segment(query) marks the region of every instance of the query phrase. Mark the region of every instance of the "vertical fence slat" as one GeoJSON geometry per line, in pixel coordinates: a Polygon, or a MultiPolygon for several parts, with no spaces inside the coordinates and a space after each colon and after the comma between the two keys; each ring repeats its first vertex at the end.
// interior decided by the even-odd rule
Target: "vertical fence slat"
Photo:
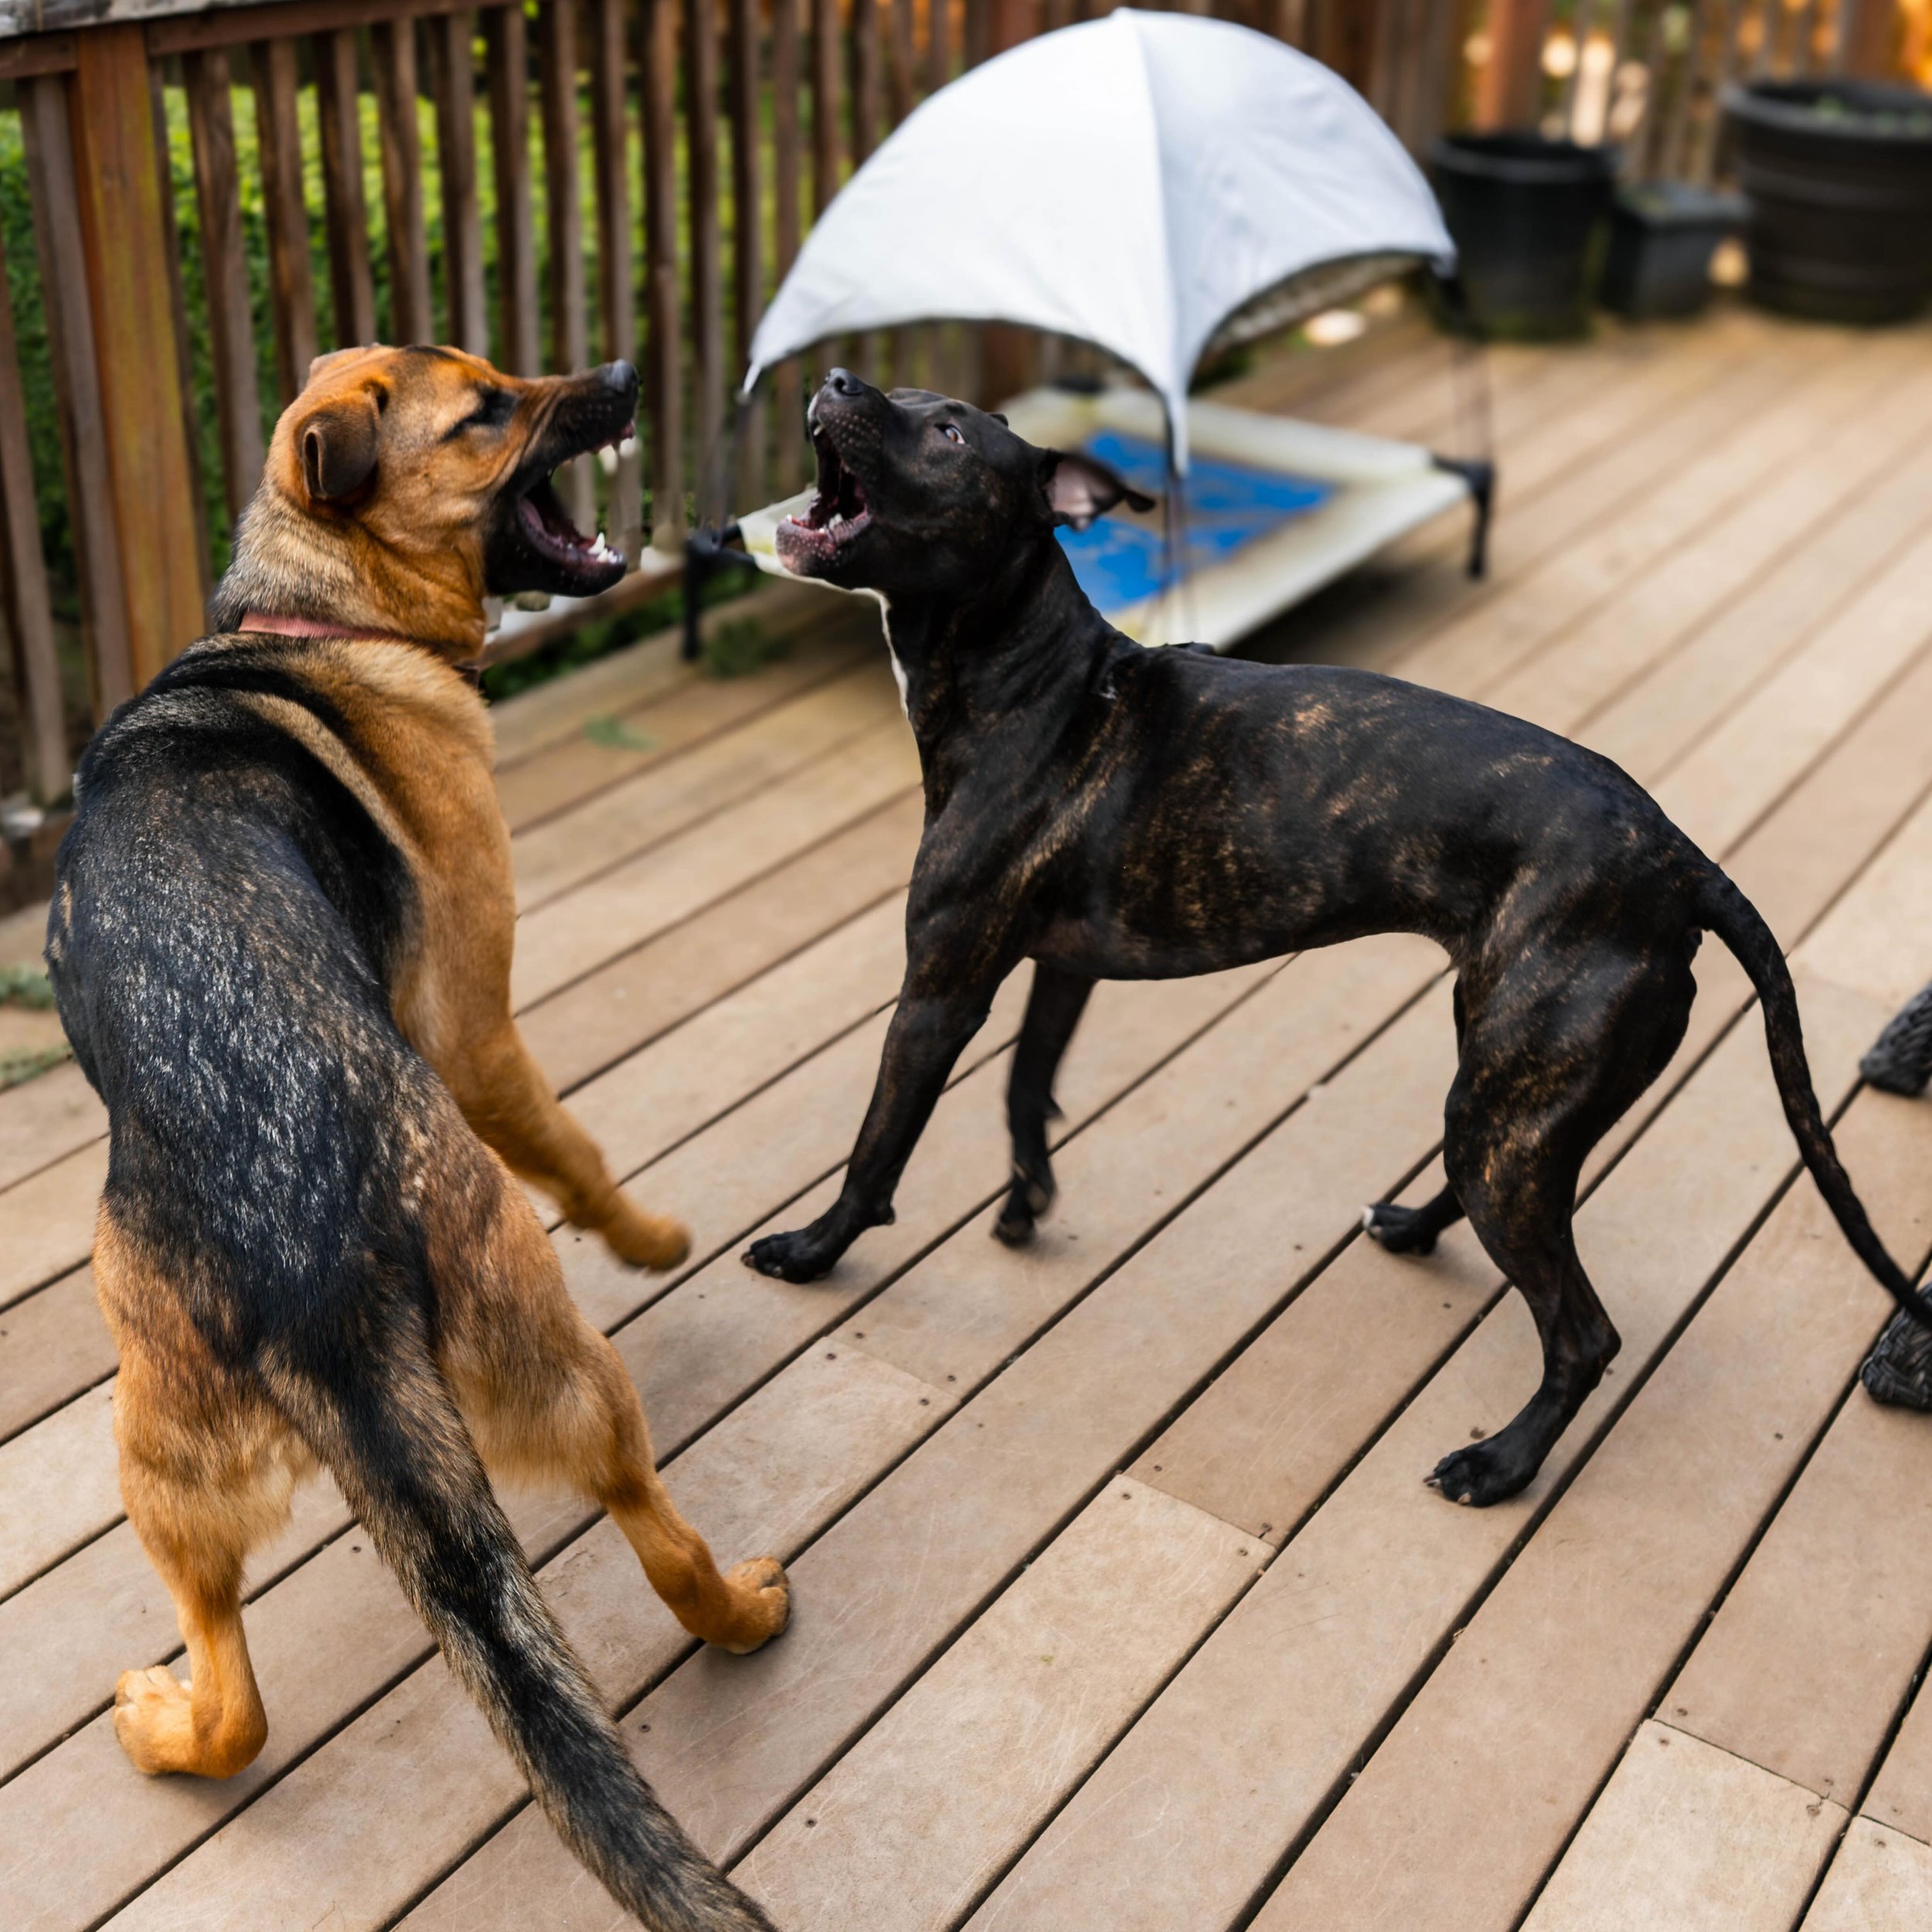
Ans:
{"type": "Polygon", "coordinates": [[[441,182],[447,302],[451,339],[468,352],[487,356],[489,344],[476,159],[474,83],[471,15],[462,10],[434,19],[429,26],[433,87],[437,109],[438,155],[441,182]]]}
{"type": "Polygon", "coordinates": [[[303,166],[298,114],[296,50],[293,42],[284,39],[258,43],[254,49],[253,87],[258,147],[268,243],[270,291],[278,375],[278,403],[284,404],[299,391],[318,347],[310,261],[308,218],[303,191],[303,166]]]}
{"type": "MultiPolygon", "coordinates": [[[[194,569],[204,609],[212,584],[209,573],[209,532],[195,401],[189,323],[181,257],[181,240],[173,187],[172,165],[162,63],[150,60],[148,72],[155,180],[168,299],[168,316],[175,352],[176,386],[181,419],[181,445],[186,462],[189,494],[189,506],[195,531],[194,569]]],[[[193,634],[201,634],[199,614],[193,634]]]]}
{"type": "Polygon", "coordinates": [[[838,0],[811,0],[811,77],[814,214],[821,216],[840,185],[840,48],[842,24],[838,0]]]}
{"type": "Polygon", "coordinates": [[[260,400],[236,158],[229,62],[225,51],[185,55],[183,62],[199,213],[202,264],[225,498],[231,517],[238,516],[259,481],[264,456],[260,400]]]}
{"type": "Polygon", "coordinates": [[[138,24],[97,27],[79,36],[73,116],[75,173],[104,420],[114,427],[107,447],[107,471],[119,537],[132,674],[144,684],[202,629],[204,553],[197,527],[179,360],[172,342],[156,341],[158,330],[173,331],[173,305],[145,32],[138,24]]]}
{"type": "MultiPolygon", "coordinates": [[[[914,0],[890,0],[887,100],[891,123],[895,127],[908,115],[915,103],[917,86],[917,64],[915,41],[914,0]]],[[[932,0],[934,12],[939,12],[938,0],[932,0]]]]}
{"type": "Polygon", "coordinates": [[[67,78],[56,74],[22,82],[23,126],[43,303],[79,571],[91,698],[97,721],[134,690],[124,590],[107,464],[107,442],[92,309],[81,243],[67,78]]]}
{"type": "MultiPolygon", "coordinates": [[[[762,233],[765,210],[761,166],[760,19],[757,0],[730,0],[729,22],[728,106],[730,122],[733,219],[733,355],[728,382],[734,388],[748,365],[750,340],[764,304],[762,233]]],[[[729,481],[739,505],[754,505],[767,500],[767,424],[762,397],[740,412],[736,474],[729,481]]]]}
{"type": "Polygon", "coordinates": [[[682,389],[677,243],[675,92],[677,80],[677,0],[642,0],[641,46],[648,338],[647,393],[651,417],[648,455],[651,487],[652,543],[662,549],[672,549],[683,541],[682,389]]]}
{"type": "MultiPolygon", "coordinates": [[[[579,172],[573,162],[579,150],[577,0],[546,0],[538,19],[548,245],[546,272],[549,319],[549,359],[552,369],[561,372],[582,369],[589,362],[579,172]],[[559,156],[571,157],[570,165],[557,165],[559,156]]],[[[593,469],[587,458],[570,464],[563,478],[564,501],[579,527],[589,527],[595,514],[593,469]]]]}
{"type": "Polygon", "coordinates": [[[691,318],[694,354],[694,464],[698,515],[702,522],[721,515],[726,483],[720,471],[724,383],[719,202],[718,94],[719,83],[718,19],[716,0],[686,0],[685,20],[685,102],[689,158],[691,318]]]}
{"type": "MultiPolygon", "coordinates": [[[[589,14],[594,147],[597,185],[600,304],[604,356],[636,362],[638,355],[627,113],[628,60],[624,0],[590,0],[589,14]]],[[[611,537],[629,554],[634,554],[641,536],[640,468],[635,451],[619,457],[611,500],[611,537]]]]}
{"type": "Polygon", "coordinates": [[[951,0],[928,0],[927,12],[927,35],[926,50],[924,89],[930,94],[946,84],[951,77],[951,52],[950,29],[951,0]]]}
{"type": "Polygon", "coordinates": [[[541,368],[534,233],[532,216],[529,147],[529,62],[526,19],[519,4],[490,9],[482,17],[488,53],[493,172],[495,191],[499,317],[498,351],[498,364],[515,373],[534,376],[541,368]]]}
{"type": "Polygon", "coordinates": [[[325,223],[335,318],[335,339],[338,348],[367,344],[376,338],[373,285],[368,249],[368,224],[364,199],[356,38],[353,30],[345,29],[315,36],[313,46],[325,197],[325,223]]]}
{"type": "Polygon", "coordinates": [[[0,620],[11,634],[22,700],[22,750],[29,792],[36,802],[49,805],[63,796],[70,787],[72,765],[67,747],[64,710],[46,573],[40,546],[38,511],[27,434],[26,403],[20,380],[9,281],[0,236],[0,620]]]}
{"type": "Polygon", "coordinates": [[[418,118],[419,88],[415,22],[406,19],[376,24],[371,31],[390,272],[391,332],[394,340],[403,344],[427,342],[435,333],[430,282],[418,118]]]}
{"type": "Polygon", "coordinates": [[[869,158],[876,143],[880,111],[879,0],[851,0],[849,31],[849,46],[851,73],[851,143],[852,164],[855,168],[869,158]]]}
{"type": "MultiPolygon", "coordinates": [[[[801,80],[798,0],[772,0],[772,73],[775,211],[774,279],[781,282],[797,257],[801,238],[803,168],[799,107],[801,80]]],[[[774,485],[782,495],[789,495],[801,485],[804,472],[802,372],[797,357],[787,358],[774,378],[774,485]]]]}

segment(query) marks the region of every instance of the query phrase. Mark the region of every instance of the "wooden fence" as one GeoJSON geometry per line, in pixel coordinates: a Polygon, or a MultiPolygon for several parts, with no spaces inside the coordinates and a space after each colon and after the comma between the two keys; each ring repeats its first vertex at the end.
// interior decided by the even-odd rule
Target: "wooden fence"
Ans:
{"type": "MultiPolygon", "coordinates": [[[[751,329],[812,215],[922,95],[994,51],[1100,9],[1080,0],[307,0],[173,12],[161,0],[0,0],[0,821],[17,859],[51,835],[36,821],[69,791],[73,757],[93,724],[192,638],[233,517],[256,485],[267,431],[318,350],[373,339],[453,341],[526,372],[624,355],[645,375],[638,449],[571,481],[577,502],[656,572],[682,537],[699,465],[715,451],[751,329]]],[[[1213,10],[1302,46],[1348,76],[1418,152],[1445,124],[1540,121],[1626,141],[1647,168],[1708,172],[1716,142],[1716,88],[1734,73],[1892,64],[1918,0],[1226,0],[1213,10]]],[[[929,327],[863,345],[869,365],[970,390],[1023,378],[1026,345],[929,327]]],[[[792,365],[748,425],[733,493],[755,501],[798,479],[801,371],[792,365]]]]}

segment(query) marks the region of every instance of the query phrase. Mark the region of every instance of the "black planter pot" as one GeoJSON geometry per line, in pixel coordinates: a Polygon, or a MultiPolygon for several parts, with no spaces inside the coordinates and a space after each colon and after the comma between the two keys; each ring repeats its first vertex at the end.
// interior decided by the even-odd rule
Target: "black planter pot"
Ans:
{"type": "Polygon", "coordinates": [[[1724,107],[1734,136],[1739,180],[1751,204],[1747,229],[1752,297],[1767,306],[1787,312],[1843,322],[1879,323],[1907,318],[1932,301],[1932,97],[1916,89],[1846,81],[1758,83],[1726,94],[1724,107]]]}
{"type": "Polygon", "coordinates": [[[1718,245],[1744,225],[1748,204],[1738,196],[1672,182],[1660,182],[1621,192],[1616,199],[1600,292],[1603,305],[1632,320],[1689,316],[1699,311],[1712,295],[1711,262],[1718,245]]]}
{"type": "Polygon", "coordinates": [[[1588,326],[1594,236],[1611,200],[1615,156],[1611,151],[1521,132],[1451,134],[1437,141],[1431,151],[1432,172],[1446,222],[1458,250],[1460,278],[1475,327],[1485,336],[1507,338],[1550,338],[1582,333],[1588,326]]]}

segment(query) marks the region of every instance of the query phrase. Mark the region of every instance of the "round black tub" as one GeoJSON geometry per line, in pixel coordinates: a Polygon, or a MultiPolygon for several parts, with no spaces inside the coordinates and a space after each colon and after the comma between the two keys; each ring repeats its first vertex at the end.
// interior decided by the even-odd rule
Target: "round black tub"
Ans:
{"type": "Polygon", "coordinates": [[[1909,318],[1932,299],[1932,95],[1908,87],[1832,80],[1828,81],[1758,83],[1728,91],[1724,106],[1733,134],[1739,181],[1751,205],[1747,230],[1753,298],[1780,311],[1830,320],[1876,324],[1909,318]]]}

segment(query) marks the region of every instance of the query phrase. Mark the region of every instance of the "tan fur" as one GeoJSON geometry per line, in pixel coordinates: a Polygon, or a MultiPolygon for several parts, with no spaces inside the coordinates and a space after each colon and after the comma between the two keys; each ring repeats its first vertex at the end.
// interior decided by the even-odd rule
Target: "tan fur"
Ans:
{"type": "MultiPolygon", "coordinates": [[[[789,1603],[781,1566],[766,1557],[720,1574],[702,1539],[679,1516],[656,1474],[641,1406],[615,1351],[571,1301],[552,1242],[505,1166],[550,1192],[573,1223],[597,1231],[626,1261],[662,1269],[683,1258],[689,1239],[676,1222],[642,1213],[620,1193],[594,1144],[561,1106],[522,1041],[509,1010],[515,906],[509,839],[492,781],[493,734],[481,697],[453,665],[481,642],[483,567],[475,526],[546,410],[546,386],[503,377],[472,357],[432,359],[373,349],[321,359],[278,428],[238,560],[251,611],[342,628],[308,650],[301,672],[346,722],[343,737],[289,699],[253,694],[247,701],[333,770],[404,856],[417,904],[392,995],[397,1027],[440,1076],[456,1105],[397,1125],[400,1143],[416,1150],[436,1296],[435,1363],[492,1468],[566,1485],[610,1512],[634,1546],[651,1585],[692,1634],[733,1651],[750,1650],[785,1627],[789,1603]],[[299,450],[304,424],[376,384],[385,389],[383,462],[366,497],[349,507],[308,502],[299,450]],[[519,393],[519,416],[480,455],[472,439],[440,440],[483,382],[519,393]]],[[[293,1485],[313,1468],[306,1451],[262,1394],[226,1371],[182,1311],[192,1284],[163,1279],[158,1260],[103,1209],[94,1256],[100,1298],[122,1354],[114,1410],[128,1515],[172,1594],[188,1655],[189,1684],[165,1667],[126,1672],[117,1689],[116,1733],[141,1770],[230,1777],[258,1753],[267,1730],[242,1629],[240,1596],[245,1558],[286,1521],[293,1485]]]]}

